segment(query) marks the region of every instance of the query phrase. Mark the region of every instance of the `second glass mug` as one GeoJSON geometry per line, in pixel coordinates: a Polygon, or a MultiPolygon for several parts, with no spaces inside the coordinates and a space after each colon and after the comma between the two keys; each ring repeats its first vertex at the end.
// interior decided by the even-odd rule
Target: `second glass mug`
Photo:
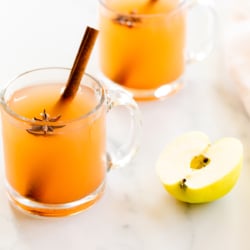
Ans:
{"type": "Polygon", "coordinates": [[[131,92],[136,100],[147,100],[162,99],[179,90],[183,85],[183,77],[186,64],[203,60],[209,54],[213,47],[216,15],[213,6],[205,4],[201,1],[185,0],[123,0],[121,1],[99,0],[99,26],[100,32],[99,45],[100,65],[103,78],[107,82],[111,81],[124,87],[131,92]],[[207,23],[203,28],[206,33],[206,39],[202,38],[197,48],[202,47],[197,51],[191,51],[191,48],[187,48],[187,28],[194,25],[187,25],[187,12],[193,9],[198,9],[202,11],[203,17],[196,21],[196,24],[202,21],[201,19],[207,23]]]}
{"type": "Polygon", "coordinates": [[[104,87],[99,81],[89,74],[84,74],[77,94],[68,104],[56,106],[56,101],[60,96],[69,75],[70,69],[62,68],[42,68],[23,73],[10,82],[1,93],[1,101],[3,149],[7,190],[10,200],[17,208],[35,215],[50,216],[64,216],[77,213],[92,205],[101,197],[105,187],[106,172],[110,169],[127,165],[138,150],[141,124],[140,113],[136,103],[127,92],[116,86],[104,87]],[[111,152],[107,150],[106,121],[106,113],[117,106],[121,106],[128,110],[130,125],[130,136],[128,140],[111,152]]]}

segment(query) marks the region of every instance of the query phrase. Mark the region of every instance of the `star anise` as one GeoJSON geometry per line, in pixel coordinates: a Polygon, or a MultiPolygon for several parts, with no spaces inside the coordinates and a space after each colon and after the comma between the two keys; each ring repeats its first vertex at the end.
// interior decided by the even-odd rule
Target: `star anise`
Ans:
{"type": "Polygon", "coordinates": [[[53,134],[54,129],[61,128],[65,126],[66,125],[59,125],[55,126],[47,125],[46,122],[54,122],[58,121],[60,119],[61,115],[59,115],[55,117],[50,117],[48,113],[47,114],[45,108],[42,113],[40,113],[41,118],[34,117],[33,120],[36,121],[45,122],[43,125],[32,125],[32,128],[25,130],[29,133],[33,135],[39,136],[41,135],[46,136],[44,135],[49,135],[53,134]]]}
{"type": "Polygon", "coordinates": [[[136,23],[140,23],[141,21],[142,20],[138,17],[134,15],[136,15],[136,12],[135,11],[131,11],[129,14],[125,15],[120,14],[112,20],[116,23],[120,25],[127,26],[128,28],[132,28],[134,27],[136,23]]]}

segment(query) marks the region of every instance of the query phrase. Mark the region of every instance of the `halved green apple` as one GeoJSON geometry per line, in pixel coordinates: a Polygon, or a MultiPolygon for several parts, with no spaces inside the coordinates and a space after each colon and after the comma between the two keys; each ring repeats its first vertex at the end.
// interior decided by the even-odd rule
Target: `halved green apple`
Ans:
{"type": "Polygon", "coordinates": [[[213,201],[227,194],[235,185],[239,177],[242,165],[243,157],[243,148],[242,144],[238,139],[229,137],[223,138],[211,144],[209,139],[204,133],[195,131],[184,134],[177,138],[166,146],[166,147],[160,155],[156,165],[157,173],[163,185],[168,192],[177,199],[189,203],[201,203],[213,201]]]}

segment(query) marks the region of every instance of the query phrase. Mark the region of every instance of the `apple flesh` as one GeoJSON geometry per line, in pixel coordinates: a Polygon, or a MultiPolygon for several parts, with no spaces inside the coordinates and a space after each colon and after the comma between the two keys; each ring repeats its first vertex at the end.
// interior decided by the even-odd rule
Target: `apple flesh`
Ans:
{"type": "Polygon", "coordinates": [[[179,137],[169,144],[167,146],[160,155],[156,165],[157,173],[163,185],[168,192],[178,200],[190,203],[200,203],[213,201],[227,194],[235,185],[239,177],[242,165],[243,153],[243,148],[242,144],[238,139],[229,137],[223,138],[211,144],[209,138],[203,133],[194,131],[196,132],[190,132],[179,137]]]}

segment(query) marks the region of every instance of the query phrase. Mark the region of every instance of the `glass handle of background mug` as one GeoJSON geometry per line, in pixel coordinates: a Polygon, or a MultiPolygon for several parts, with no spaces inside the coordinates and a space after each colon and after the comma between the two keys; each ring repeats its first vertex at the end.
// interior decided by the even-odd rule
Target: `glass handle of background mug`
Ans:
{"type": "Polygon", "coordinates": [[[187,36],[187,40],[188,48],[186,52],[186,63],[192,63],[199,62],[205,59],[212,51],[215,45],[216,29],[217,23],[218,25],[217,18],[217,13],[215,9],[214,5],[211,1],[205,0],[192,1],[192,2],[188,8],[190,13],[188,15],[189,20],[188,21],[189,24],[187,28],[188,29],[187,36]],[[195,49],[189,49],[191,43],[194,44],[195,49]],[[196,12],[199,16],[199,21],[197,21],[197,16],[192,16],[196,12]],[[203,34],[198,37],[197,39],[197,34],[203,34]],[[203,37],[202,40],[198,38],[203,37]],[[191,27],[189,31],[190,25],[191,27]]]}
{"type": "Polygon", "coordinates": [[[117,114],[118,118],[118,127],[114,122],[114,120],[112,120],[113,123],[108,124],[108,131],[112,132],[117,135],[122,135],[126,137],[123,142],[117,141],[117,137],[114,137],[114,139],[108,138],[108,143],[112,140],[112,143],[107,145],[108,147],[108,169],[112,169],[125,166],[132,160],[139,148],[141,136],[141,126],[142,128],[141,114],[138,105],[132,97],[130,93],[118,86],[112,85],[106,90],[107,97],[108,113],[108,122],[110,117],[116,110],[120,112],[117,114]],[[125,123],[130,127],[124,131],[120,126],[125,123]]]}

